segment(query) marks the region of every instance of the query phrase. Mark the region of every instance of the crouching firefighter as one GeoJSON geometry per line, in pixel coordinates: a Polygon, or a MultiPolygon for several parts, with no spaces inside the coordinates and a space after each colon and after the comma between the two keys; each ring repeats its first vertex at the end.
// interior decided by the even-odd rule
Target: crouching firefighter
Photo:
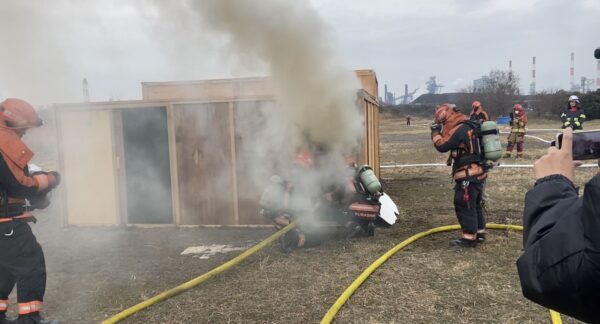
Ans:
{"type": "Polygon", "coordinates": [[[320,238],[315,229],[315,210],[317,206],[317,201],[312,184],[316,183],[313,158],[310,152],[302,150],[296,156],[290,174],[285,179],[276,175],[272,176],[260,198],[261,214],[274,224],[275,228],[279,230],[288,225],[294,220],[298,220],[298,226],[290,231],[280,238],[280,246],[283,251],[288,253],[295,249],[315,246],[320,243],[320,238]]]}
{"type": "Polygon", "coordinates": [[[42,122],[33,107],[28,103],[19,99],[7,99],[0,103],[0,268],[0,324],[15,323],[57,323],[57,321],[42,320],[40,313],[44,297],[46,281],[46,272],[44,254],[28,223],[36,220],[30,211],[47,207],[49,202],[45,195],[59,184],[58,172],[32,171],[28,165],[33,155],[32,151],[24,144],[21,138],[29,128],[41,126],[42,122]],[[7,319],[8,297],[16,284],[17,289],[18,319],[14,321],[7,319]]]}
{"type": "Polygon", "coordinates": [[[488,174],[488,169],[483,158],[478,138],[479,124],[468,120],[468,117],[459,112],[453,104],[444,104],[437,107],[435,114],[435,120],[431,127],[431,135],[435,148],[440,152],[452,152],[448,163],[452,165],[452,175],[455,182],[455,189],[454,201],[455,211],[462,230],[462,235],[459,239],[451,241],[451,245],[463,247],[475,247],[477,243],[485,241],[485,221],[481,205],[483,184],[488,174]]]}

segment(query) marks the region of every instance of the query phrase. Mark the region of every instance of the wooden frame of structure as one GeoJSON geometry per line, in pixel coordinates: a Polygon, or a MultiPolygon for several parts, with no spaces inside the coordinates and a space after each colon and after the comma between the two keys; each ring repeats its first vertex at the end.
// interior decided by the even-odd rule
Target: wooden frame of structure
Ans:
{"type": "MultiPolygon", "coordinates": [[[[264,223],[259,214],[258,193],[247,196],[251,184],[244,176],[245,161],[239,157],[252,139],[241,138],[237,132],[243,110],[257,108],[266,103],[275,101],[268,78],[250,78],[185,82],[143,83],[143,100],[54,105],[59,147],[59,166],[65,179],[62,189],[63,225],[116,225],[144,223],[186,225],[251,225],[264,223]],[[165,189],[158,194],[146,192],[143,184],[132,189],[130,182],[153,178],[147,176],[149,171],[138,166],[132,167],[132,158],[125,152],[140,146],[140,157],[166,160],[157,178],[162,178],[165,189]],[[154,115],[162,126],[156,131],[159,142],[144,143],[153,139],[138,138],[128,125],[145,115],[154,115]],[[161,209],[170,215],[147,222],[140,222],[141,217],[161,209]],[[206,154],[205,145],[216,142],[220,149],[206,154]],[[139,173],[138,178],[133,177],[132,173],[139,173]],[[164,197],[159,203],[155,197],[164,197]]],[[[377,100],[377,81],[373,71],[356,71],[363,85],[359,95],[362,105],[365,129],[359,162],[370,164],[379,175],[379,108],[377,100]]]]}

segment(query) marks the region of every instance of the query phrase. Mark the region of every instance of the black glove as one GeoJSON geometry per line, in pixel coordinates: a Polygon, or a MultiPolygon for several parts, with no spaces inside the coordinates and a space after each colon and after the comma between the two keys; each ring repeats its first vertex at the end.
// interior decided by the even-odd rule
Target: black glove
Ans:
{"type": "Polygon", "coordinates": [[[31,197],[27,198],[32,208],[37,209],[44,209],[50,205],[50,201],[47,197],[47,192],[43,192],[45,193],[40,193],[31,197]]]}
{"type": "Polygon", "coordinates": [[[432,133],[441,133],[442,127],[442,125],[438,123],[432,123],[430,127],[432,133]]]}
{"type": "Polygon", "coordinates": [[[56,171],[51,171],[47,173],[51,175],[54,177],[54,182],[52,187],[57,187],[61,182],[61,178],[60,174],[56,171]]]}

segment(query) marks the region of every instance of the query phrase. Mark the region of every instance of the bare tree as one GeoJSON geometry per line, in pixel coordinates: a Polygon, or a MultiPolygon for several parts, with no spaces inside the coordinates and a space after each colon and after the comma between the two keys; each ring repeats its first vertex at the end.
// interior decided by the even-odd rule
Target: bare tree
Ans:
{"type": "Polygon", "coordinates": [[[470,87],[462,90],[468,95],[465,95],[465,100],[469,100],[468,106],[469,108],[472,101],[477,100],[481,102],[485,110],[489,113],[496,116],[503,114],[507,114],[520,93],[519,86],[519,76],[509,71],[495,70],[490,71],[485,83],[481,88],[470,87]]]}

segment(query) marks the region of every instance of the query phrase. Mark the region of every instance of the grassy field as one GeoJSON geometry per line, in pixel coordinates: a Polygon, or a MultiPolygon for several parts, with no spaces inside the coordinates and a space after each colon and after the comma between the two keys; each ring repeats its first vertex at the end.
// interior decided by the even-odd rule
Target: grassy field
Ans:
{"type": "MultiPolygon", "coordinates": [[[[433,227],[457,223],[452,202],[453,186],[448,167],[382,168],[381,176],[384,189],[400,206],[401,216],[397,224],[389,229],[378,229],[372,238],[343,239],[334,236],[319,246],[283,254],[276,245],[265,249],[234,268],[198,287],[145,310],[124,321],[130,323],[317,323],[347,286],[367,267],[389,249],[410,236],[433,227]]],[[[420,240],[399,252],[371,276],[356,292],[335,318],[340,323],[550,323],[549,312],[522,297],[515,263],[522,249],[521,232],[491,231],[487,242],[474,249],[459,249],[449,246],[448,242],[457,236],[458,232],[436,234],[420,240]]],[[[49,223],[43,221],[34,226],[47,255],[49,279],[46,308],[49,315],[66,323],[96,323],[125,308],[190,279],[233,257],[235,252],[216,256],[208,260],[179,254],[186,246],[211,243],[252,245],[271,233],[266,229],[237,229],[233,230],[164,228],[160,229],[48,229],[49,223]]],[[[438,153],[431,144],[427,119],[415,118],[412,127],[406,127],[403,117],[384,114],[381,119],[381,165],[445,162],[447,155],[438,153]]],[[[534,183],[532,169],[495,168],[490,175],[486,189],[490,197],[487,214],[487,221],[508,224],[521,224],[524,196],[534,183]]],[[[502,160],[503,164],[530,164],[547,150],[547,144],[530,138],[526,139],[526,156],[522,159],[502,160]]],[[[576,185],[582,186],[598,170],[590,168],[577,171],[576,185]]],[[[555,128],[557,122],[533,119],[529,125],[532,129],[555,128]]],[[[554,138],[555,131],[530,131],[547,140],[554,138]]],[[[592,121],[586,128],[600,128],[600,122],[592,121]]],[[[564,323],[578,323],[574,320],[563,317],[564,323]]]]}

